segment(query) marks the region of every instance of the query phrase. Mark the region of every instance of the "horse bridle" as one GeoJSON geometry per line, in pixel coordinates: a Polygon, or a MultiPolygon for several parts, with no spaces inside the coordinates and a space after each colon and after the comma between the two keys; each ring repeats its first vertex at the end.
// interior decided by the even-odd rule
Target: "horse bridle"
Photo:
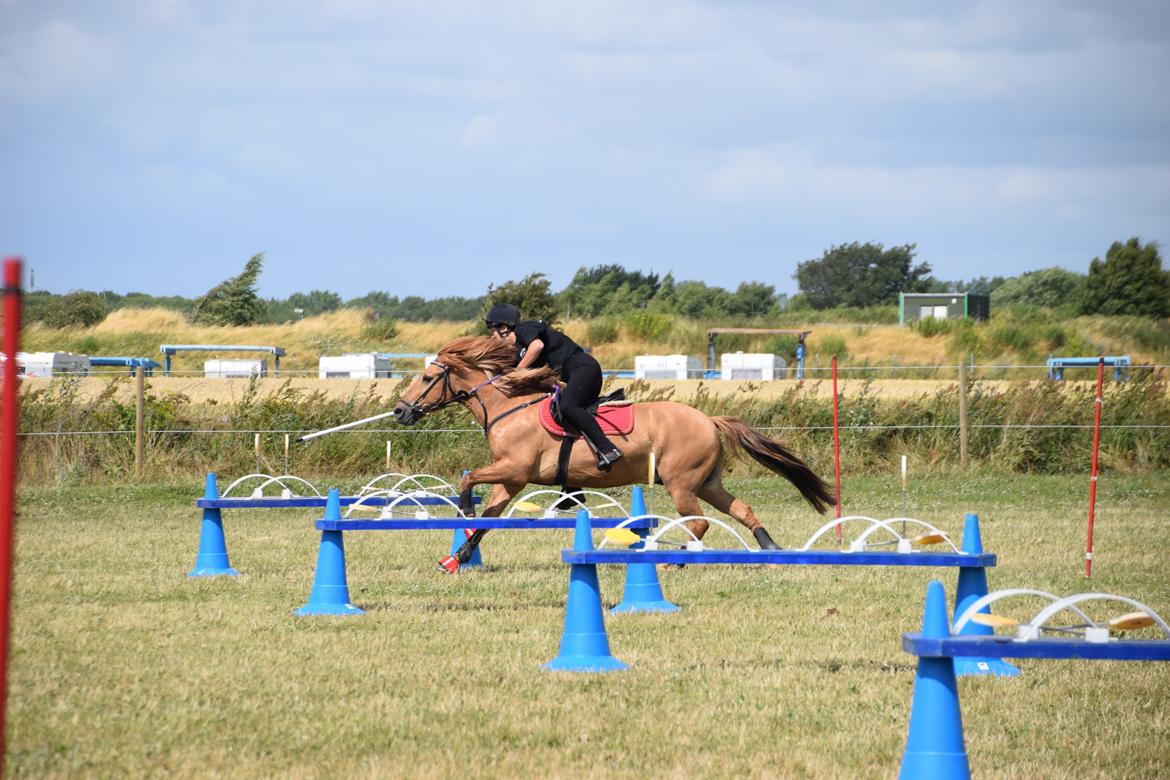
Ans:
{"type": "Polygon", "coordinates": [[[487,372],[488,379],[469,390],[454,391],[450,383],[451,367],[434,359],[431,364],[442,369],[441,373],[431,378],[427,385],[414,401],[406,401],[400,398],[400,402],[418,416],[422,416],[456,403],[460,403],[472,397],[481,405],[484,422],[483,426],[485,438],[495,423],[508,416],[543,400],[544,395],[539,399],[526,402],[503,412],[490,420],[486,405],[479,395],[479,391],[499,379],[500,375],[494,376],[487,372]],[[422,402],[438,384],[442,379],[442,392],[438,401],[426,404],[422,402]]]}

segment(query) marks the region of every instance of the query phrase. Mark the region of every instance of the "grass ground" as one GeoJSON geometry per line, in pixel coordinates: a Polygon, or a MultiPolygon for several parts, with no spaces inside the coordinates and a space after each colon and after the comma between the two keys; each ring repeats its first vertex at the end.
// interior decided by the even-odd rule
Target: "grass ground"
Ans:
{"type": "MultiPolygon", "coordinates": [[[[662,573],[666,594],[684,609],[678,614],[610,616],[607,621],[612,652],[634,668],[603,676],[546,673],[538,668],[558,651],[568,571],[558,560],[571,532],[497,532],[484,542],[485,569],[447,578],[433,571],[451,541],[447,532],[349,534],[346,542],[351,596],[367,614],[349,618],[297,619],[290,614],[308,598],[317,543],[309,511],[225,511],[229,551],[240,578],[187,579],[197,546],[199,484],[27,489],[20,496],[7,769],[15,776],[463,776],[889,777],[896,773],[904,743],[914,675],[914,660],[900,649],[900,633],[918,628],[926,581],[939,576],[953,597],[954,570],[702,567],[662,573]]],[[[1099,491],[1094,579],[1082,577],[1087,478],[942,473],[912,482],[908,513],[958,533],[965,512],[980,513],[985,547],[1001,556],[989,577],[992,588],[1029,585],[1064,595],[1091,589],[1126,594],[1170,615],[1168,475],[1104,476],[1099,491]]],[[[1023,661],[1018,679],[962,679],[960,685],[971,766],[982,777],[1165,777],[1170,747],[1170,665],[1023,661]]],[[[821,522],[775,480],[751,479],[731,486],[755,506],[782,545],[798,545],[821,522]]],[[[845,510],[886,518],[901,512],[897,478],[865,477],[845,482],[845,510]]],[[[603,599],[610,605],[620,598],[622,571],[601,570],[603,599]]],[[[666,508],[660,487],[652,495],[653,508],[666,508]]]]}

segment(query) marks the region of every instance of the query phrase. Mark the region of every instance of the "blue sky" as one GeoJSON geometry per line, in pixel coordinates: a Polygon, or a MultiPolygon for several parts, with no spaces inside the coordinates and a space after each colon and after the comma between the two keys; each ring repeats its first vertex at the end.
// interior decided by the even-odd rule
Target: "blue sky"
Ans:
{"type": "Polygon", "coordinates": [[[1012,274],[1057,265],[1081,272],[1116,239],[1170,239],[1170,4],[1162,2],[640,2],[462,2],[106,0],[102,3],[0,0],[0,251],[24,255],[40,290],[102,289],[195,296],[234,273],[258,250],[267,254],[259,291],[266,297],[324,288],[350,298],[375,289],[402,295],[480,295],[489,285],[543,270],[559,290],[581,265],[609,263],[727,286],[755,279],[795,293],[795,265],[843,242],[914,243],[940,279],[1012,274]]]}

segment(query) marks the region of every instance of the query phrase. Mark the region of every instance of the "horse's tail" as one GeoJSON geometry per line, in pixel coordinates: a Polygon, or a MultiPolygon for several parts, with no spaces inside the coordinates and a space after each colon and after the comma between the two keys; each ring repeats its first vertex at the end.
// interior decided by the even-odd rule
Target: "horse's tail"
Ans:
{"type": "Polygon", "coordinates": [[[765,436],[737,418],[725,416],[711,416],[711,420],[733,449],[741,447],[760,464],[790,481],[817,512],[824,513],[827,508],[836,504],[835,497],[829,486],[804,462],[777,442],[765,436]]]}

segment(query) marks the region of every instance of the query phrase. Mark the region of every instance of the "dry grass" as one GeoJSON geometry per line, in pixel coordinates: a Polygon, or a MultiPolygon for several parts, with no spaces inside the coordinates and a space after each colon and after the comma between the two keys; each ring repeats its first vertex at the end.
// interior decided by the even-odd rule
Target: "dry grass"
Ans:
{"type": "MultiPolygon", "coordinates": [[[[538,666],[556,654],[568,574],[556,552],[569,541],[569,532],[499,532],[484,543],[489,569],[449,579],[432,571],[451,538],[443,532],[347,535],[351,597],[367,614],[345,619],[295,619],[290,613],[307,599],[317,541],[309,512],[244,511],[224,514],[232,562],[243,574],[237,579],[189,580],[197,538],[196,484],[178,488],[121,484],[98,488],[26,491],[21,498],[7,767],[14,776],[579,777],[889,777],[896,773],[904,743],[914,672],[914,660],[899,649],[899,633],[917,628],[926,580],[938,575],[953,596],[954,570],[698,567],[664,574],[664,588],[683,611],[675,615],[627,615],[607,620],[612,651],[634,669],[604,676],[545,673],[538,666]]],[[[1101,485],[1095,577],[1090,586],[1082,577],[1085,479],[941,473],[911,483],[910,513],[957,532],[965,511],[981,513],[985,547],[1000,554],[1000,565],[989,573],[992,587],[1030,586],[1067,594],[1091,588],[1132,595],[1164,614],[1170,613],[1165,475],[1112,478],[1101,485]]],[[[1170,665],[1021,661],[1021,678],[961,680],[968,751],[975,774],[985,777],[1152,777],[1164,774],[1167,751],[1165,693],[1170,687],[1170,665]]],[[[732,486],[756,506],[782,544],[795,545],[819,522],[770,479],[732,486]]],[[[899,511],[898,483],[894,476],[846,481],[846,508],[885,517],[899,511]]],[[[603,598],[612,605],[620,593],[621,571],[601,571],[603,598]]]]}

